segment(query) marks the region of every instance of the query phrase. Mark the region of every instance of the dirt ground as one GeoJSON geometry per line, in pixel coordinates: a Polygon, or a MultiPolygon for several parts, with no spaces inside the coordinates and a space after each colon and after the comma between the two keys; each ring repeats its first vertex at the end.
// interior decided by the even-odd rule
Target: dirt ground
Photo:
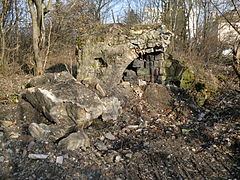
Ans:
{"type": "MultiPolygon", "coordinates": [[[[27,127],[30,121],[34,122],[35,117],[20,111],[19,107],[15,102],[7,103],[1,100],[0,111],[0,179],[43,179],[76,179],[85,180],[111,179],[121,180],[126,179],[131,180],[144,179],[183,179],[196,180],[200,179],[221,180],[239,179],[240,175],[240,93],[237,86],[231,81],[223,83],[222,87],[214,98],[204,106],[198,106],[186,92],[174,87],[170,87],[173,100],[171,107],[166,109],[160,109],[153,107],[141,98],[135,94],[129,95],[123,103],[123,111],[118,120],[110,122],[95,121],[86,131],[91,139],[91,147],[85,151],[80,149],[73,151],[63,150],[54,143],[37,141],[30,136],[27,127]],[[34,159],[32,154],[40,155],[40,157],[34,159]]],[[[8,78],[1,77],[1,81],[5,83],[10,82],[8,78]]],[[[22,79],[21,84],[29,78],[29,75],[22,79]]],[[[13,77],[11,81],[20,82],[13,77]]]]}

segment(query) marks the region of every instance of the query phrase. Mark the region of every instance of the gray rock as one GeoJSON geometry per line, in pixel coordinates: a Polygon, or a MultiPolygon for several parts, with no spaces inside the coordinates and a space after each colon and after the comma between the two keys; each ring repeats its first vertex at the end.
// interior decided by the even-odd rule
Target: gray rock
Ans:
{"type": "MultiPolygon", "coordinates": [[[[96,119],[101,116],[104,121],[111,120],[116,120],[121,112],[121,105],[117,98],[113,97],[106,97],[102,99],[94,92],[76,80],[67,72],[60,72],[62,73],[49,74],[45,74],[32,79],[30,82],[30,88],[28,88],[23,96],[36,110],[44,115],[51,124],[47,125],[43,123],[38,124],[34,122],[30,124],[29,129],[32,136],[38,139],[49,141],[47,140],[55,141],[74,131],[80,131],[61,140],[60,144],[65,145],[67,149],[72,150],[81,147],[84,149],[90,145],[87,135],[83,132],[83,128],[89,126],[96,119]]],[[[98,88],[100,91],[101,87],[99,84],[98,88]]]]}
{"type": "Polygon", "coordinates": [[[111,140],[115,140],[117,138],[110,132],[108,133],[107,133],[104,135],[107,139],[111,140]]]}
{"type": "Polygon", "coordinates": [[[63,157],[66,159],[70,158],[69,157],[68,153],[67,155],[66,153],[63,157]]]}
{"type": "Polygon", "coordinates": [[[67,138],[62,139],[59,143],[59,145],[64,146],[66,149],[71,150],[75,150],[81,147],[83,150],[87,150],[85,149],[90,146],[90,142],[88,136],[82,131],[81,131],[74,133],[70,134],[67,138]]]}
{"type": "Polygon", "coordinates": [[[132,158],[133,154],[134,153],[129,152],[131,153],[127,153],[125,156],[130,159],[132,158]]]}
{"type": "Polygon", "coordinates": [[[117,163],[123,160],[121,156],[119,155],[118,154],[115,158],[115,162],[117,163]]]}
{"type": "Polygon", "coordinates": [[[64,157],[62,156],[58,156],[56,159],[56,163],[59,164],[63,164],[64,157]]]}
{"type": "Polygon", "coordinates": [[[28,158],[37,160],[38,159],[42,160],[47,159],[49,155],[41,154],[30,154],[29,153],[28,158]]]}
{"type": "Polygon", "coordinates": [[[99,83],[97,83],[95,89],[96,87],[96,89],[100,94],[102,96],[106,96],[106,92],[99,83]]]}
{"type": "Polygon", "coordinates": [[[67,129],[71,128],[75,124],[80,124],[83,126],[91,123],[89,121],[98,117],[102,114],[103,106],[101,101],[99,97],[93,92],[87,88],[82,84],[76,81],[73,77],[69,77],[69,73],[65,72],[60,73],[44,75],[46,80],[48,75],[48,81],[44,84],[40,85],[27,89],[25,97],[37,110],[41,112],[51,121],[62,127],[61,129],[67,129]]]}
{"type": "Polygon", "coordinates": [[[132,67],[137,68],[143,67],[144,65],[144,61],[142,60],[137,59],[133,61],[132,66],[132,67]]]}
{"type": "Polygon", "coordinates": [[[99,141],[94,144],[96,148],[100,151],[106,151],[109,149],[107,147],[103,142],[99,141]]]}
{"type": "Polygon", "coordinates": [[[47,138],[48,138],[49,133],[51,132],[49,126],[45,124],[41,123],[42,124],[32,123],[31,123],[29,127],[29,131],[31,135],[35,138],[37,138],[43,140],[47,138]]]}
{"type": "Polygon", "coordinates": [[[4,162],[4,158],[5,160],[4,156],[0,156],[0,163],[4,162]]]}
{"type": "Polygon", "coordinates": [[[9,154],[13,154],[14,153],[12,149],[9,148],[5,151],[9,154]]]}
{"type": "Polygon", "coordinates": [[[104,107],[103,111],[102,116],[103,121],[113,120],[117,120],[118,116],[120,115],[122,111],[121,110],[121,104],[119,100],[115,97],[107,97],[100,100],[103,102],[104,107]]]}
{"type": "Polygon", "coordinates": [[[159,84],[151,83],[153,84],[149,84],[144,92],[143,97],[144,100],[155,108],[164,110],[170,107],[172,99],[172,98],[168,90],[165,86],[159,84]]]}

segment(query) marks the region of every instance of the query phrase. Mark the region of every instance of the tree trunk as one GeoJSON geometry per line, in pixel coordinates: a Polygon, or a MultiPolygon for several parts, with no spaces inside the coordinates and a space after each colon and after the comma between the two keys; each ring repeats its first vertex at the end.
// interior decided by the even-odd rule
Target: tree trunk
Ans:
{"type": "Polygon", "coordinates": [[[19,39],[19,11],[18,4],[18,0],[15,0],[15,5],[14,3],[15,9],[15,17],[16,15],[15,25],[16,41],[16,56],[15,56],[17,63],[19,60],[19,50],[20,46],[19,39]]]}
{"type": "Polygon", "coordinates": [[[45,38],[45,32],[44,15],[49,12],[49,10],[51,6],[52,0],[49,0],[46,7],[44,7],[44,1],[40,0],[28,0],[28,3],[32,20],[32,27],[33,33],[32,31],[33,44],[34,58],[35,66],[34,71],[34,75],[40,75],[44,72],[43,65],[44,56],[45,38]]]}
{"type": "Polygon", "coordinates": [[[6,43],[5,38],[5,28],[6,14],[7,14],[10,3],[11,2],[7,0],[3,0],[5,1],[2,1],[2,11],[0,15],[0,31],[1,47],[1,65],[4,67],[7,63],[6,59],[5,58],[6,43]]]}
{"type": "Polygon", "coordinates": [[[5,54],[6,45],[5,38],[5,34],[4,29],[5,28],[1,27],[1,55],[2,65],[5,66],[6,65],[5,54]]]}

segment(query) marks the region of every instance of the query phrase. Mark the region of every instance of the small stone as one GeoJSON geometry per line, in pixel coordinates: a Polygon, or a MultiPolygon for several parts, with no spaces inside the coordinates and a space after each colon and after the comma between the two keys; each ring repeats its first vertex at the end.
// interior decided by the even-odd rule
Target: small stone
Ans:
{"type": "Polygon", "coordinates": [[[39,154],[30,154],[29,153],[28,158],[33,159],[47,159],[49,155],[39,154]]]}
{"type": "Polygon", "coordinates": [[[45,139],[50,132],[49,126],[45,124],[41,123],[42,124],[32,123],[29,126],[29,131],[32,136],[33,137],[37,139],[41,139],[39,140],[45,139]]]}
{"type": "Polygon", "coordinates": [[[102,142],[99,141],[94,144],[97,149],[101,151],[105,151],[108,150],[107,146],[102,142]]]}
{"type": "Polygon", "coordinates": [[[139,79],[138,82],[139,87],[140,86],[144,86],[147,85],[147,82],[143,80],[139,79]]]}
{"type": "Polygon", "coordinates": [[[125,156],[130,159],[132,158],[133,154],[134,153],[129,152],[131,153],[127,153],[125,156]]]}
{"type": "Polygon", "coordinates": [[[202,113],[198,114],[198,119],[199,121],[203,120],[203,119],[206,115],[206,113],[202,113]]]}
{"type": "Polygon", "coordinates": [[[0,156],[0,163],[4,162],[4,156],[0,156]]]}
{"type": "Polygon", "coordinates": [[[127,127],[127,128],[132,129],[136,129],[140,126],[138,125],[130,125],[128,126],[127,127]]]}
{"type": "Polygon", "coordinates": [[[137,129],[136,132],[140,132],[144,129],[137,129]]]}
{"type": "Polygon", "coordinates": [[[13,154],[13,150],[12,149],[8,149],[5,151],[9,154],[13,154]]]}
{"type": "Polygon", "coordinates": [[[110,132],[108,133],[107,134],[106,132],[105,137],[110,140],[115,140],[116,139],[114,135],[110,132]]]}
{"type": "Polygon", "coordinates": [[[111,163],[113,163],[115,159],[116,155],[117,155],[119,154],[115,151],[111,151],[113,152],[108,153],[106,157],[105,155],[105,158],[106,162],[111,163]]]}
{"type": "Polygon", "coordinates": [[[0,132],[0,137],[1,137],[5,134],[3,132],[0,132]]]}
{"type": "Polygon", "coordinates": [[[149,147],[150,143],[148,142],[144,142],[143,146],[145,147],[149,147]]]}
{"type": "Polygon", "coordinates": [[[89,139],[85,133],[80,131],[78,132],[76,132],[71,134],[66,138],[62,139],[59,143],[60,146],[63,146],[67,148],[65,149],[71,150],[72,150],[72,151],[77,149],[81,147],[82,150],[86,150],[87,147],[90,147],[90,143],[89,139]]]}
{"type": "Polygon", "coordinates": [[[120,155],[117,155],[115,158],[115,162],[117,163],[121,161],[122,159],[120,155]]]}
{"type": "Polygon", "coordinates": [[[68,159],[69,157],[68,153],[64,155],[63,158],[68,159]]]}
{"type": "Polygon", "coordinates": [[[34,140],[33,142],[32,140],[28,145],[27,149],[29,150],[33,149],[32,148],[35,144],[34,140]]]}
{"type": "Polygon", "coordinates": [[[15,139],[19,138],[20,134],[19,133],[11,132],[9,136],[10,138],[15,139]]]}
{"type": "Polygon", "coordinates": [[[63,164],[63,161],[64,157],[62,156],[58,156],[56,159],[56,163],[59,164],[63,164]]]}
{"type": "Polygon", "coordinates": [[[100,139],[102,141],[104,141],[105,137],[103,136],[101,136],[100,139]]]}

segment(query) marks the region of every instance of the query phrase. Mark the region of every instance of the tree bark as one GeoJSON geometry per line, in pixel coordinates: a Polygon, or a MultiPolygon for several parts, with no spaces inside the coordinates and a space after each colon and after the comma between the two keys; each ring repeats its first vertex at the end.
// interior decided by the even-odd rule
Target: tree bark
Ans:
{"type": "Polygon", "coordinates": [[[28,3],[32,20],[32,34],[33,42],[34,60],[35,66],[34,71],[34,75],[41,75],[44,71],[43,67],[44,53],[43,51],[45,46],[45,30],[44,17],[49,11],[51,7],[52,1],[53,0],[49,0],[45,8],[44,5],[44,1],[40,0],[28,0],[28,3]]]}
{"type": "Polygon", "coordinates": [[[7,63],[5,57],[6,44],[5,35],[5,27],[6,15],[8,11],[10,3],[11,2],[7,0],[3,0],[5,1],[2,1],[2,11],[0,15],[0,31],[1,47],[1,65],[4,67],[7,63]]]}

